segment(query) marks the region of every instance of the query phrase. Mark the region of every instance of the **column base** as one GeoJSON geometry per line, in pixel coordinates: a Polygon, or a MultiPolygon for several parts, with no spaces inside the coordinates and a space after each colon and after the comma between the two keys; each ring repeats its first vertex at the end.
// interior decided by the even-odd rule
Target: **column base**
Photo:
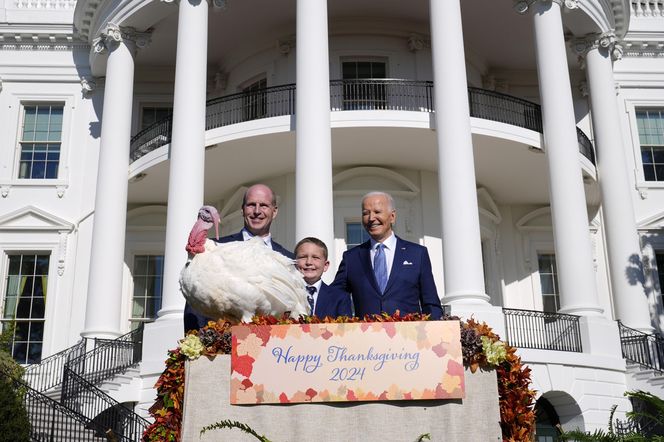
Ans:
{"type": "Polygon", "coordinates": [[[482,306],[491,306],[490,301],[490,297],[486,293],[482,292],[476,292],[469,290],[468,291],[446,292],[442,298],[441,302],[445,304],[470,304],[482,306]]]}
{"type": "Polygon", "coordinates": [[[81,337],[89,339],[99,338],[100,339],[115,339],[123,335],[118,331],[102,330],[98,330],[92,329],[90,330],[85,330],[80,333],[81,337]]]}
{"type": "Polygon", "coordinates": [[[566,306],[558,310],[559,314],[560,313],[576,315],[583,316],[603,316],[604,309],[598,306],[590,305],[572,305],[570,306],[566,306]]]}

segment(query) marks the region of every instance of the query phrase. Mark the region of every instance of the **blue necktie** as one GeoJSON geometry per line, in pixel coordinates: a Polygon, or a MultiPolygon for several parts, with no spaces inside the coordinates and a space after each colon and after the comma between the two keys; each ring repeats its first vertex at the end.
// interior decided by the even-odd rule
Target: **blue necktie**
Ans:
{"type": "Polygon", "coordinates": [[[307,300],[310,306],[311,310],[311,315],[315,314],[314,313],[314,295],[316,291],[316,287],[312,286],[307,286],[306,289],[308,293],[307,298],[307,300]]]}
{"type": "Polygon", "coordinates": [[[386,259],[384,250],[385,246],[381,243],[377,243],[373,264],[375,276],[381,293],[383,293],[387,284],[387,270],[386,259]]]}

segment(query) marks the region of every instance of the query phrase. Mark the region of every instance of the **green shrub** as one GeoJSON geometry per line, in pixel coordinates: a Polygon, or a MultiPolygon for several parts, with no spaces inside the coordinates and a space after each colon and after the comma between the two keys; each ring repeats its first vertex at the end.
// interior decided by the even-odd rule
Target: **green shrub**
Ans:
{"type": "Polygon", "coordinates": [[[30,424],[27,412],[23,402],[23,398],[25,393],[13,380],[21,378],[24,370],[19,364],[15,362],[7,350],[13,331],[13,325],[5,326],[5,330],[0,335],[0,435],[5,435],[1,437],[10,437],[12,441],[20,442],[29,441],[30,424]]]}

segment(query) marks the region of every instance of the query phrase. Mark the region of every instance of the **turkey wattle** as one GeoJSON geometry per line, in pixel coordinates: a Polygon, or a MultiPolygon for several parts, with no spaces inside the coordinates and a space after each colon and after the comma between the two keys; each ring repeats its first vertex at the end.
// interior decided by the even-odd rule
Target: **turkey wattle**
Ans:
{"type": "Polygon", "coordinates": [[[280,315],[288,311],[293,318],[311,313],[302,276],[295,267],[293,261],[268,247],[260,237],[255,237],[247,241],[220,243],[207,239],[207,232],[214,224],[218,238],[219,215],[214,207],[204,205],[199,211],[198,219],[190,234],[186,249],[191,257],[180,274],[180,287],[189,304],[198,312],[214,320],[222,318],[234,322],[249,322],[255,314],[280,315]]]}

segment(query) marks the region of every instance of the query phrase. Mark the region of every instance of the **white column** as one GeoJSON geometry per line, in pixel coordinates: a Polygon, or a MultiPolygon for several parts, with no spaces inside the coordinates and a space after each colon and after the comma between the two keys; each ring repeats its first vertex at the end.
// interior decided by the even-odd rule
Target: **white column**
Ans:
{"type": "Polygon", "coordinates": [[[616,98],[611,57],[612,39],[608,34],[593,41],[586,41],[586,68],[590,92],[591,111],[597,152],[597,164],[602,202],[603,218],[607,244],[610,276],[616,316],[628,326],[647,332],[652,332],[648,303],[643,285],[644,279],[639,241],[633,209],[633,203],[630,192],[631,187],[626,166],[627,162],[625,155],[619,112],[616,98]]]}
{"type": "Polygon", "coordinates": [[[327,0],[297,0],[296,33],[296,91],[297,95],[296,110],[296,156],[295,175],[296,217],[295,221],[296,241],[308,236],[317,237],[326,243],[330,252],[329,261],[334,263],[333,197],[330,110],[328,35],[327,0]]]}
{"type": "Polygon", "coordinates": [[[173,124],[170,148],[170,157],[168,199],[164,267],[164,284],[161,309],[158,314],[160,320],[181,318],[185,302],[179,287],[179,276],[187,258],[185,247],[189,233],[197,217],[198,209],[203,205],[204,197],[205,135],[208,5],[207,1],[181,0],[179,4],[178,28],[173,113],[173,124]]]}
{"type": "Polygon", "coordinates": [[[95,43],[96,52],[109,52],[107,61],[96,190],[89,277],[84,330],[81,334],[85,337],[114,338],[121,334],[121,307],[128,183],[128,177],[134,73],[134,58],[135,44],[128,34],[116,26],[110,25],[95,43]]]}
{"type": "Polygon", "coordinates": [[[553,229],[560,296],[561,312],[584,315],[598,315],[603,311],[599,304],[593,263],[587,210],[580,163],[577,137],[560,6],[556,1],[538,1],[533,4],[536,52],[544,134],[545,150],[549,172],[550,198],[553,222],[553,229]]]}
{"type": "Polygon", "coordinates": [[[473,150],[470,120],[460,4],[460,0],[430,0],[431,38],[433,66],[436,137],[438,146],[438,169],[442,230],[445,291],[443,303],[476,304],[488,306],[489,298],[485,293],[473,150]]]}

